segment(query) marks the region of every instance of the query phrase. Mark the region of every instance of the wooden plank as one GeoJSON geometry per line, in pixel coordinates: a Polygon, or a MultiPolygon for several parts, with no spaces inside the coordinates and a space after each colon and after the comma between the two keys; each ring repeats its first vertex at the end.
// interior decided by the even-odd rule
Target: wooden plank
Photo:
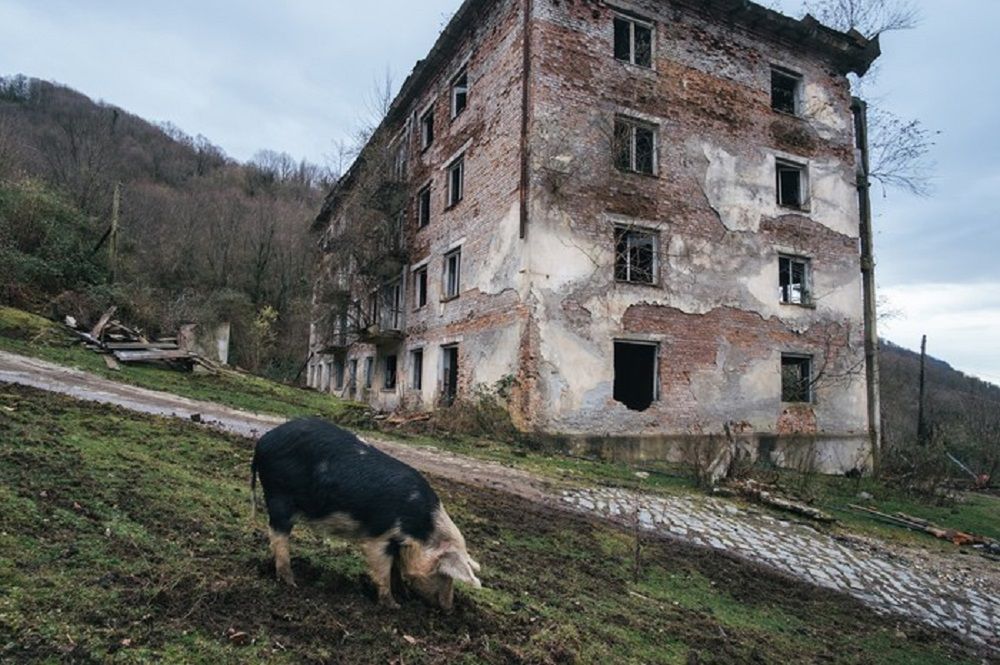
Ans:
{"type": "Polygon", "coordinates": [[[111,318],[117,310],[117,307],[113,305],[102,315],[90,333],[91,337],[99,340],[101,335],[111,318]]]}
{"type": "Polygon", "coordinates": [[[112,355],[102,354],[102,357],[107,367],[112,370],[117,371],[121,371],[121,366],[112,355]]]}
{"type": "Polygon", "coordinates": [[[191,355],[188,351],[174,350],[117,350],[112,352],[116,359],[122,362],[134,362],[164,360],[191,360],[191,355]]]}
{"type": "Polygon", "coordinates": [[[106,348],[113,350],[153,350],[157,349],[166,350],[177,350],[178,346],[174,343],[170,342],[158,341],[160,342],[109,342],[105,344],[106,348]]]}

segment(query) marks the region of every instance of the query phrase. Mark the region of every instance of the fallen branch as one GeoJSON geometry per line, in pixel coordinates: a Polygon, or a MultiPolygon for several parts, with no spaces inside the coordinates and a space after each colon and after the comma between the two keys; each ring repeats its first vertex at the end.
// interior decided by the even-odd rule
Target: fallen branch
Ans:
{"type": "Polygon", "coordinates": [[[880,521],[912,530],[929,534],[939,539],[946,540],[958,545],[977,545],[984,546],[989,550],[1000,549],[1000,542],[993,539],[952,529],[943,528],[929,521],[899,512],[892,515],[880,512],[872,508],[849,504],[850,509],[865,513],[880,521]]]}
{"type": "Polygon", "coordinates": [[[830,515],[818,509],[803,503],[779,496],[753,480],[742,481],[729,483],[727,487],[739,495],[756,502],[784,511],[793,513],[817,521],[827,523],[833,523],[837,520],[830,515]]]}

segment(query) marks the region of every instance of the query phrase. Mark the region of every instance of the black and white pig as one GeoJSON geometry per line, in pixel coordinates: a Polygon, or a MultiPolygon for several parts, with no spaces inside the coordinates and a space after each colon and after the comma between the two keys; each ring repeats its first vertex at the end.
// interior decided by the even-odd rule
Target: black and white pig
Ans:
{"type": "Polygon", "coordinates": [[[289,538],[294,523],[299,519],[360,541],[381,605],[397,608],[390,586],[394,560],[403,579],[429,602],[449,611],[453,603],[453,584],[455,580],[481,587],[476,574],[481,568],[467,553],[465,540],[425,478],[417,470],[365,443],[346,430],[319,419],[301,419],[286,423],[265,434],[257,443],[251,467],[251,489],[256,507],[256,478],[260,478],[269,517],[269,536],[278,578],[295,587],[290,561],[289,538]]]}

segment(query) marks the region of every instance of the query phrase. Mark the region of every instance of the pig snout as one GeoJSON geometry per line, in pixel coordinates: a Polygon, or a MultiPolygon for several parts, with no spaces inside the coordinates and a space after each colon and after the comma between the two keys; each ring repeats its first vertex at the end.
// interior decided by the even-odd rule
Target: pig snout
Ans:
{"type": "Polygon", "coordinates": [[[367,444],[349,432],[319,419],[292,420],[264,435],[257,443],[251,468],[251,480],[260,479],[268,514],[270,542],[278,578],[294,587],[288,541],[294,524],[303,520],[318,528],[359,541],[382,606],[397,607],[391,588],[392,563],[397,562],[401,577],[426,601],[449,611],[454,604],[454,581],[482,587],[477,575],[481,568],[467,552],[465,540],[425,478],[413,468],[367,444]]]}

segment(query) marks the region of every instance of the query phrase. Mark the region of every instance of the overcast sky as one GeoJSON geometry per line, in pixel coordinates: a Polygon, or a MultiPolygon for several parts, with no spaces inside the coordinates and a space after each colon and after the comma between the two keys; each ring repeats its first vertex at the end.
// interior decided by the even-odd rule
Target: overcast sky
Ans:
{"type": "MultiPolygon", "coordinates": [[[[398,85],[428,48],[461,0],[383,0],[360,4],[343,0],[238,1],[175,0],[171,3],[99,0],[0,0],[0,74],[21,73],[62,83],[153,121],[169,121],[192,135],[202,134],[237,159],[248,159],[259,149],[273,149],[321,163],[332,153],[335,139],[347,139],[366,116],[373,83],[391,71],[398,85]]],[[[918,349],[922,333],[929,335],[929,352],[962,370],[1000,384],[1000,146],[1000,77],[996,73],[1000,44],[994,32],[1000,23],[1000,3],[995,0],[917,0],[924,20],[918,29],[883,35],[883,55],[872,93],[881,105],[941,132],[932,156],[937,163],[934,194],[926,199],[891,190],[884,198],[876,191],[877,273],[880,291],[899,314],[882,325],[881,334],[902,346],[918,349]]],[[[773,0],[776,5],[795,8],[798,0],[773,0]]]]}

